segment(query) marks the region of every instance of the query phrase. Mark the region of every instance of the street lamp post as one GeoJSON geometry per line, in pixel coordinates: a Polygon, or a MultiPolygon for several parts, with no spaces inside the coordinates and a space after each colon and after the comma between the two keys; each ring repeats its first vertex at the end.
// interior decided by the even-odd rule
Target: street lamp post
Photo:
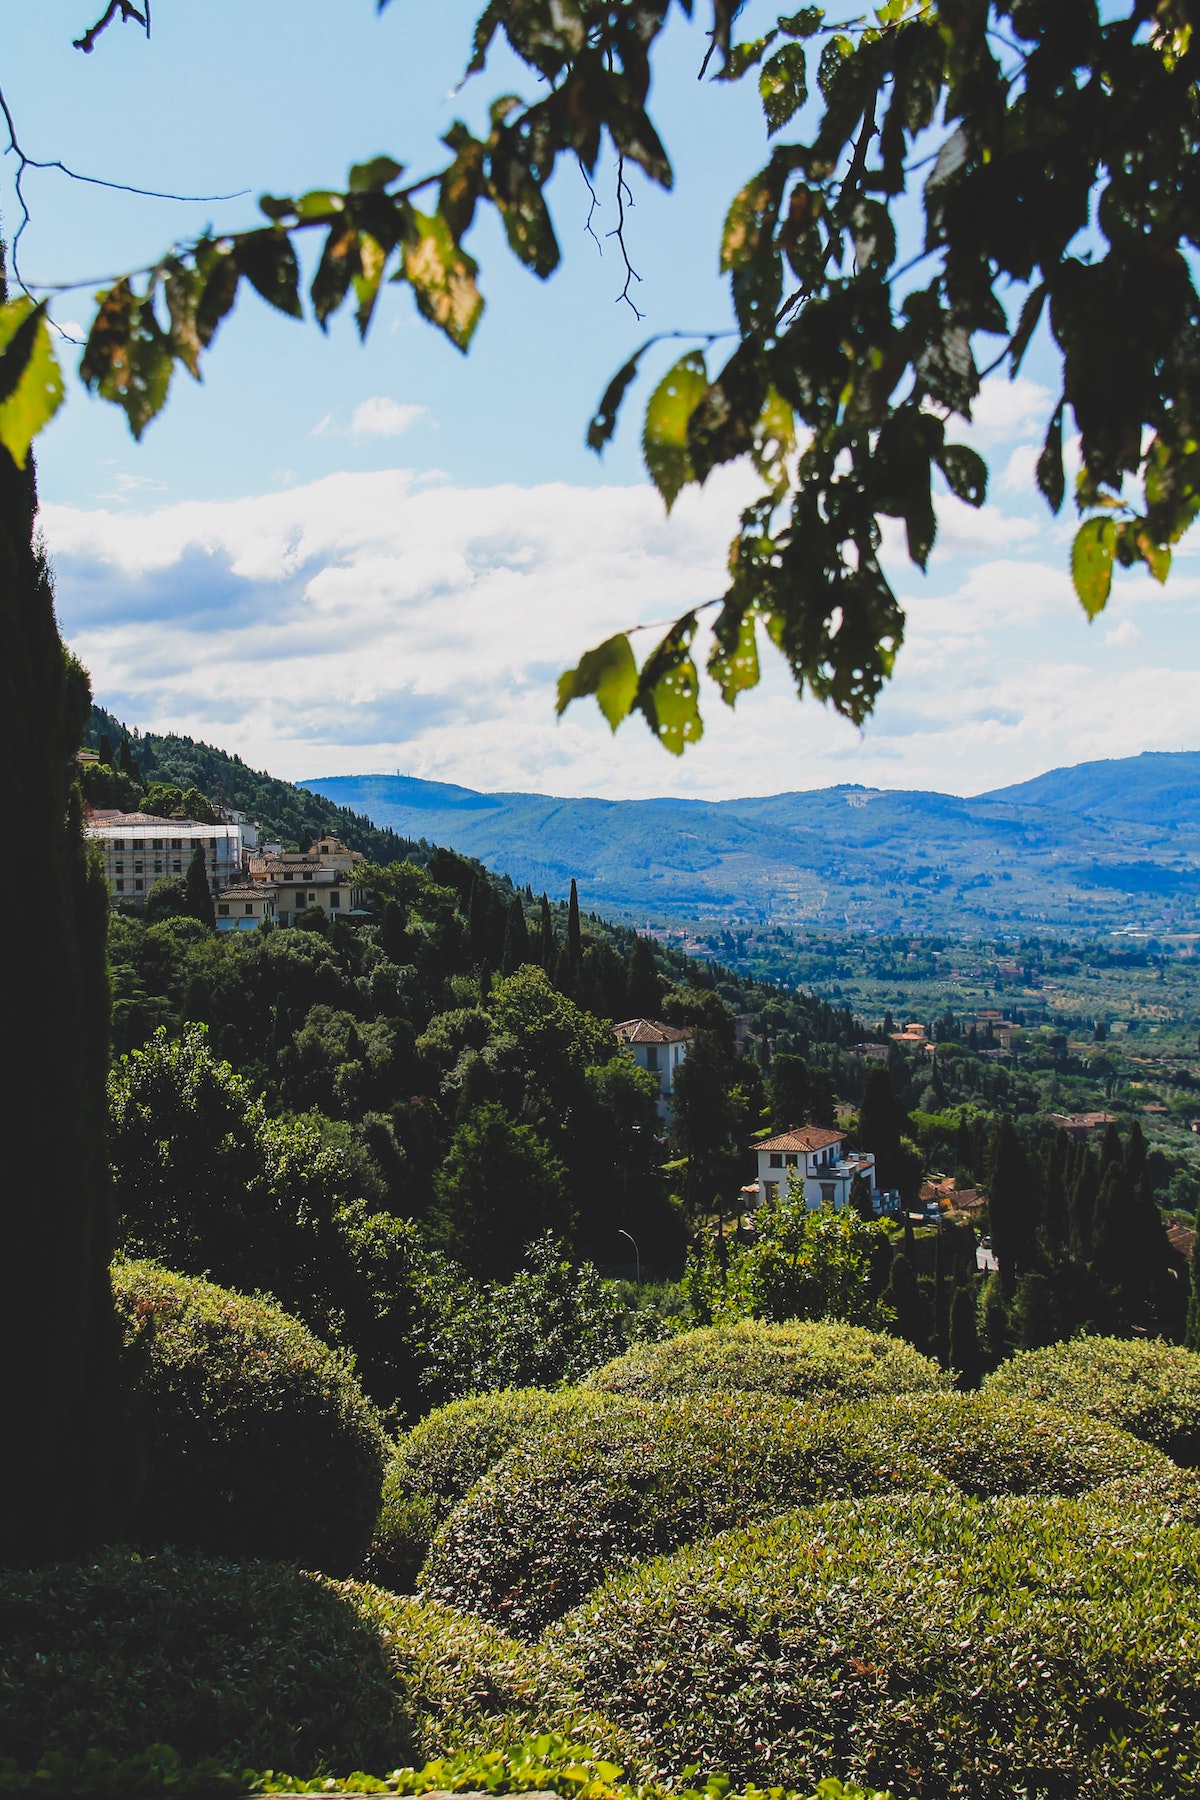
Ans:
{"type": "Polygon", "coordinates": [[[635,1254],[635,1285],[640,1285],[640,1254],[636,1241],[630,1233],[622,1228],[618,1228],[618,1234],[627,1238],[634,1248],[635,1254]]]}

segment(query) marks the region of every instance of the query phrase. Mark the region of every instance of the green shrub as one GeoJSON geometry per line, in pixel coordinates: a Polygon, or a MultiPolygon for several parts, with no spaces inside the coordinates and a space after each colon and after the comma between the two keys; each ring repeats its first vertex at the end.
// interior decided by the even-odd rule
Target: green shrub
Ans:
{"type": "Polygon", "coordinates": [[[573,1389],[551,1391],[535,1388],[509,1389],[456,1401],[431,1413],[399,1441],[384,1480],[382,1506],[363,1570],[368,1579],[401,1593],[414,1583],[436,1530],[455,1504],[513,1445],[563,1421],[585,1431],[592,1419],[622,1403],[610,1396],[573,1389]]]}
{"type": "Polygon", "coordinates": [[[202,1280],[172,1274],[151,1262],[130,1262],[113,1268],[114,1291],[125,1334],[125,1361],[146,1446],[145,1489],[129,1531],[135,1543],[152,1548],[167,1544],[225,1555],[275,1557],[340,1574],[357,1567],[368,1544],[379,1507],[386,1448],[378,1414],[361,1393],[348,1363],[272,1302],[238,1295],[202,1280]]]}
{"type": "Polygon", "coordinates": [[[518,1442],[454,1509],[440,1528],[420,1578],[424,1594],[492,1620],[521,1637],[532,1637],[615,1571],[739,1523],[780,1513],[801,1501],[940,1484],[940,1478],[918,1459],[897,1449],[873,1419],[862,1424],[844,1411],[817,1410],[771,1396],[706,1396],[665,1403],[628,1403],[581,1423],[568,1417],[518,1442]]]}
{"type": "Polygon", "coordinates": [[[389,1767],[410,1757],[415,1735],[379,1631],[344,1588],[286,1565],[180,1557],[172,1552],[141,1557],[114,1549],[87,1563],[63,1563],[28,1572],[0,1571],[0,1746],[21,1765],[35,1764],[46,1750],[77,1756],[94,1747],[124,1758],[165,1742],[187,1760],[210,1756],[259,1767],[312,1768],[322,1759],[344,1767],[389,1767]]]}
{"type": "Polygon", "coordinates": [[[890,1394],[945,1390],[950,1384],[936,1365],[901,1340],[845,1324],[806,1322],[775,1324],[746,1320],[733,1325],[706,1327],[655,1343],[637,1345],[590,1376],[587,1385],[604,1391],[654,1399],[701,1392],[769,1392],[829,1405],[890,1394]]]}
{"type": "Polygon", "coordinates": [[[1126,1340],[1082,1336],[1071,1341],[1017,1354],[988,1377],[984,1389],[999,1398],[1022,1398],[1076,1412],[1110,1423],[1159,1448],[1182,1466],[1200,1467],[1200,1355],[1157,1340],[1126,1340]]]}
{"type": "Polygon", "coordinates": [[[907,1397],[874,1403],[859,1416],[862,1424],[872,1419],[883,1444],[922,1462],[972,1496],[1084,1494],[1116,1480],[1139,1479],[1144,1487],[1168,1481],[1177,1471],[1164,1455],[1117,1428],[1089,1418],[985,1393],[907,1397]]]}
{"type": "Polygon", "coordinates": [[[568,1685],[597,1700],[661,1771],[718,1760],[734,1780],[804,1785],[830,1766],[903,1795],[970,1796],[972,1800],[1105,1800],[1193,1794],[1200,1760],[1200,1537],[1190,1527],[1095,1498],[976,1500],[928,1493],[806,1509],[755,1529],[725,1535],[617,1578],[547,1633],[540,1648],[568,1685]]]}
{"type": "Polygon", "coordinates": [[[167,1743],[183,1762],[215,1757],[227,1767],[381,1769],[417,1763],[487,1741],[502,1747],[535,1729],[567,1729],[570,1715],[598,1748],[626,1760],[623,1743],[605,1722],[563,1696],[543,1703],[544,1681],[533,1653],[474,1620],[352,1582],[335,1582],[286,1565],[112,1550],[87,1563],[59,1564],[28,1572],[0,1571],[0,1744],[20,1768],[34,1768],[47,1755],[78,1759],[93,1751],[124,1759],[167,1743]]]}

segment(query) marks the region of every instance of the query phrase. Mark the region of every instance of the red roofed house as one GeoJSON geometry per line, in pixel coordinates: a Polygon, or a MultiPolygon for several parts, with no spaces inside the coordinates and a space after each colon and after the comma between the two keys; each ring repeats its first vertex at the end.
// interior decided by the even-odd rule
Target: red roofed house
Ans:
{"type": "Polygon", "coordinates": [[[857,1174],[868,1180],[877,1209],[881,1198],[876,1182],[874,1154],[867,1152],[843,1152],[847,1133],[808,1124],[755,1143],[758,1162],[758,1185],[761,1202],[776,1198],[791,1176],[802,1185],[808,1207],[813,1211],[827,1204],[840,1210],[848,1204],[851,1184],[857,1174]]]}
{"type": "Polygon", "coordinates": [[[631,1019],[615,1025],[614,1031],[618,1041],[628,1049],[640,1067],[657,1076],[659,1085],[659,1114],[664,1123],[669,1120],[675,1075],[685,1059],[693,1034],[688,1030],[645,1019],[631,1019]]]}

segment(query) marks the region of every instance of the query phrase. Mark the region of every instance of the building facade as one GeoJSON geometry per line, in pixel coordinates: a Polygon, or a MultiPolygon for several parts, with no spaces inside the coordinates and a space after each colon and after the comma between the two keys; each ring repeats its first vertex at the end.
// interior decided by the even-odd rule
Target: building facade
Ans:
{"type": "MultiPolygon", "coordinates": [[[[317,906],[332,918],[352,918],[360,922],[370,917],[366,893],[356,879],[356,870],[366,859],[333,837],[323,837],[306,852],[287,852],[271,847],[252,851],[247,858],[248,887],[279,926],[290,926],[298,913],[317,906]]],[[[230,914],[223,920],[218,909],[218,927],[225,929],[245,928],[240,919],[253,916],[243,910],[253,895],[248,894],[232,904],[230,914]]]]}
{"type": "Polygon", "coordinates": [[[874,1154],[866,1151],[849,1152],[844,1149],[847,1133],[820,1127],[805,1125],[755,1143],[758,1165],[758,1192],[760,1204],[786,1196],[790,1181],[802,1189],[810,1211],[829,1205],[839,1211],[849,1204],[851,1186],[857,1175],[867,1181],[876,1213],[893,1211],[892,1198],[878,1188],[874,1154]]]}
{"type": "Polygon", "coordinates": [[[242,828],[236,823],[209,824],[113,811],[91,811],[85,821],[87,839],[101,851],[110,891],[118,898],[142,903],[156,879],[185,876],[197,843],[203,847],[210,891],[215,895],[242,874],[242,828]]]}
{"type": "Polygon", "coordinates": [[[692,1038],[690,1031],[647,1019],[634,1019],[615,1024],[614,1031],[617,1039],[632,1055],[637,1064],[657,1078],[659,1089],[658,1110],[661,1121],[666,1124],[670,1119],[675,1078],[686,1057],[692,1038]]]}

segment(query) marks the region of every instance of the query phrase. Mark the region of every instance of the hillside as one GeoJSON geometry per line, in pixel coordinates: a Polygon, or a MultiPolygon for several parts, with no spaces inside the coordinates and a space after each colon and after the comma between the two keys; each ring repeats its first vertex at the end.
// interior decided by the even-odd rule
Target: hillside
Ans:
{"type": "Polygon", "coordinates": [[[1092,932],[1135,923],[1162,930],[1194,928],[1200,857],[1200,753],[1177,753],[1083,765],[973,799],[928,792],[882,791],[846,786],[731,801],[565,799],[526,793],[488,793],[402,776],[333,777],[305,782],[307,789],[408,836],[426,836],[554,894],[574,875],[586,886],[588,902],[612,916],[663,923],[703,921],[805,923],[834,929],[952,931],[1000,928],[1092,932]]]}

